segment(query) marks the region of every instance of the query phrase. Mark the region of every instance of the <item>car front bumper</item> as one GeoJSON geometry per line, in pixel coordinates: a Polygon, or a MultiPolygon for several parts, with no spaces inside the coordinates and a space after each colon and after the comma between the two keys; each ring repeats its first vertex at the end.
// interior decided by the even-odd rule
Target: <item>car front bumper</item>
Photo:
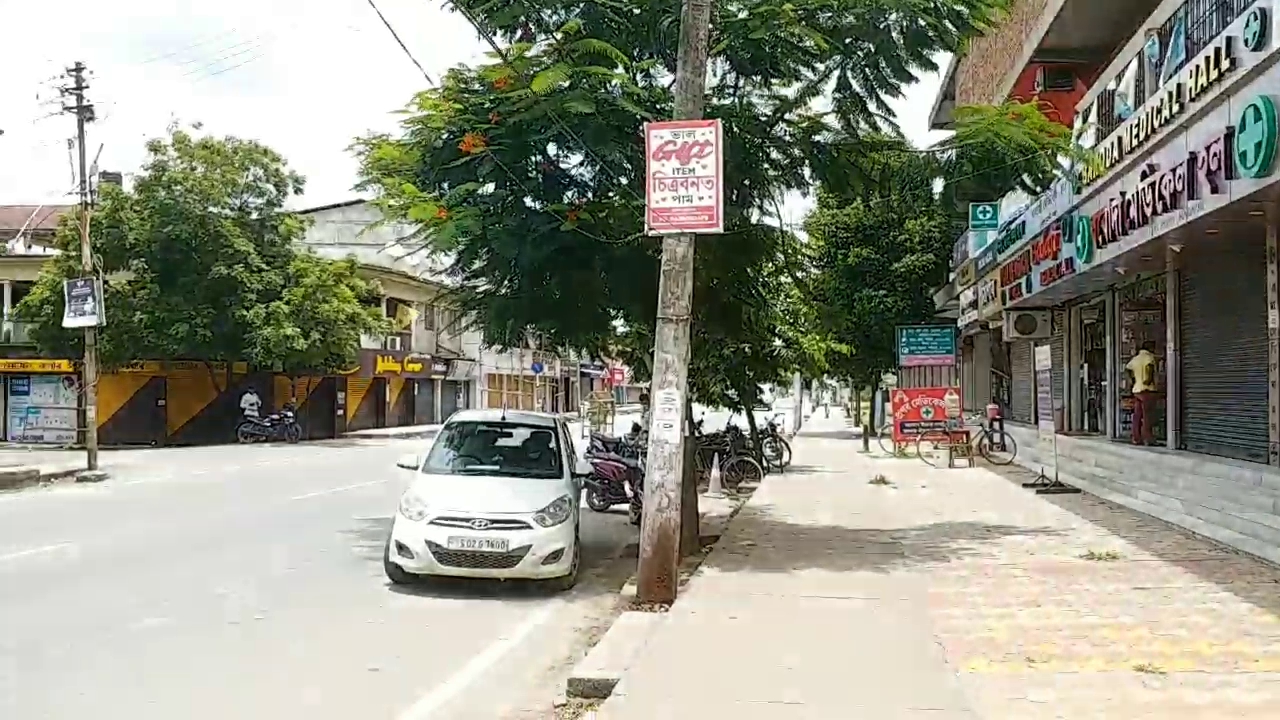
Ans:
{"type": "Polygon", "coordinates": [[[520,516],[532,528],[479,531],[470,528],[432,524],[439,518],[429,517],[421,521],[411,521],[398,514],[394,518],[388,555],[391,561],[410,574],[499,579],[549,579],[564,576],[571,571],[577,538],[577,513],[568,520],[552,528],[539,527],[528,518],[520,516]],[[448,549],[449,537],[488,538],[501,538],[508,541],[509,550],[505,552],[448,549]]]}

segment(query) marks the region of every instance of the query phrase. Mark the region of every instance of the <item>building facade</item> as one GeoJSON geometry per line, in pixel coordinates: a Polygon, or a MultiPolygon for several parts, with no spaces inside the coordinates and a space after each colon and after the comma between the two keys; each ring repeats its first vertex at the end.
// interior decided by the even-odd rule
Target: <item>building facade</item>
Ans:
{"type": "MultiPolygon", "coordinates": [[[[1034,469],[1055,467],[1068,483],[1272,560],[1280,561],[1280,297],[1277,285],[1277,230],[1280,226],[1280,173],[1276,169],[1280,75],[1280,20],[1273,0],[1190,0],[1154,4],[1131,32],[1113,43],[1104,66],[1073,108],[1077,136],[1097,157],[1074,178],[1005,219],[991,257],[976,257],[971,287],[952,283],[957,302],[969,289],[977,300],[977,319],[971,302],[960,332],[975,338],[972,355],[962,354],[962,371],[976,406],[989,385],[1008,382],[1002,399],[1021,463],[1034,469]],[[1036,346],[1049,346],[1052,362],[1050,388],[1037,388],[1032,359],[1036,346]],[[1056,433],[1048,443],[1034,425],[1049,418],[1056,433]],[[1146,348],[1151,361],[1134,359],[1146,348]]],[[[1038,24],[1049,27],[1091,3],[1066,0],[1038,24]]],[[[959,65],[983,62],[972,55],[959,65]]]]}

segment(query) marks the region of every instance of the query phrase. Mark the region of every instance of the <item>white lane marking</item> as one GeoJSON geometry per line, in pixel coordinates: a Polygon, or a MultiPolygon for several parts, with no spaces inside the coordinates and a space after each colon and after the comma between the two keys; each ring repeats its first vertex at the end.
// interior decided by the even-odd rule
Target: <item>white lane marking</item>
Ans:
{"type": "Polygon", "coordinates": [[[323,490],[308,493],[292,497],[291,500],[300,500],[342,492],[349,490],[385,483],[387,479],[382,479],[323,490]]]}
{"type": "Polygon", "coordinates": [[[17,559],[30,556],[59,550],[72,547],[73,543],[58,543],[56,544],[34,548],[2,555],[0,555],[0,562],[17,559]]]}
{"type": "Polygon", "coordinates": [[[562,605],[564,601],[556,600],[533,612],[509,634],[498,639],[474,657],[453,675],[421,697],[412,705],[397,716],[397,720],[428,720],[446,703],[454,698],[529,636],[536,629],[547,622],[562,605]]]}

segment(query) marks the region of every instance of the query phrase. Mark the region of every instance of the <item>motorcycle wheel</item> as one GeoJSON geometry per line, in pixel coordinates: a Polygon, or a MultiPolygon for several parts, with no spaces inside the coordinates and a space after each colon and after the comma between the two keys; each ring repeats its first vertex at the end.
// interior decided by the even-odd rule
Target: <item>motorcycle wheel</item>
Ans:
{"type": "Polygon", "coordinates": [[[592,510],[598,512],[607,512],[611,507],[611,505],[601,492],[593,489],[588,489],[586,496],[588,507],[592,510]]]}
{"type": "Polygon", "coordinates": [[[248,444],[256,441],[256,437],[252,431],[249,423],[240,423],[236,429],[236,437],[238,442],[242,444],[248,444]]]}
{"type": "Polygon", "coordinates": [[[296,423],[291,423],[285,427],[284,434],[286,442],[291,444],[299,442],[301,438],[301,427],[296,423]]]}

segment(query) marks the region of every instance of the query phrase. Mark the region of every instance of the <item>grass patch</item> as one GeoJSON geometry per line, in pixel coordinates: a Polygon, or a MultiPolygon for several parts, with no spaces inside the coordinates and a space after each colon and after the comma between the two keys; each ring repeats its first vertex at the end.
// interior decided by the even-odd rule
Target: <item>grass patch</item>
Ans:
{"type": "Polygon", "coordinates": [[[1146,674],[1163,675],[1167,674],[1165,670],[1156,664],[1147,662],[1133,664],[1132,669],[1136,672],[1146,674]]]}
{"type": "Polygon", "coordinates": [[[880,486],[891,486],[893,483],[887,479],[885,475],[881,474],[877,474],[867,482],[868,484],[880,486]]]}
{"type": "Polygon", "coordinates": [[[1090,550],[1078,556],[1082,559],[1087,561],[1108,562],[1120,560],[1122,557],[1120,553],[1116,551],[1110,550],[1102,551],[1090,550]]]}
{"type": "Polygon", "coordinates": [[[555,720],[588,720],[595,717],[595,711],[603,704],[603,700],[568,698],[563,703],[556,706],[555,720]]]}

